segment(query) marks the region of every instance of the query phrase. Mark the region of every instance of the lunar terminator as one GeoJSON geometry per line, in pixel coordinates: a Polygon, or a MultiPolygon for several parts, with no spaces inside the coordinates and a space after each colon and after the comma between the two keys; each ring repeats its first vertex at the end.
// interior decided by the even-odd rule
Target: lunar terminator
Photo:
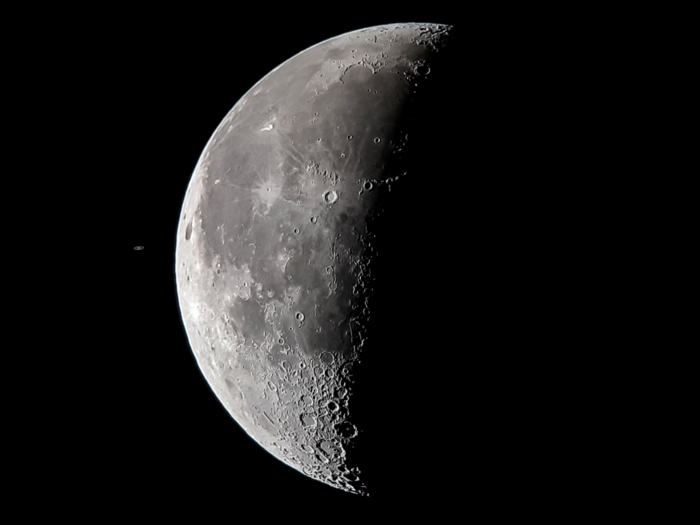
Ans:
{"type": "Polygon", "coordinates": [[[392,194],[412,172],[406,161],[414,114],[411,109],[425,82],[430,82],[435,54],[451,44],[452,27],[438,24],[397,24],[363,29],[335,37],[302,51],[270,72],[241,98],[217,128],[198,161],[186,193],[177,234],[176,283],[183,322],[195,358],[210,387],[233,418],[259,444],[284,463],[317,480],[354,494],[369,495],[361,458],[352,453],[364,430],[353,417],[353,401],[357,388],[353,375],[365,352],[372,352],[373,296],[382,285],[372,273],[383,240],[375,227],[392,208],[392,194]]]}

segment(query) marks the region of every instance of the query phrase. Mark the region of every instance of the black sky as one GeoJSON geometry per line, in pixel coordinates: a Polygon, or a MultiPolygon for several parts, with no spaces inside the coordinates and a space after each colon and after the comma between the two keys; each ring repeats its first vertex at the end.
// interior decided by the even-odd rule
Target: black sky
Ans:
{"type": "MultiPolygon", "coordinates": [[[[105,349],[97,359],[103,376],[89,380],[100,394],[99,408],[90,410],[95,452],[86,470],[106,488],[100,497],[111,505],[117,489],[130,505],[143,500],[150,507],[177,505],[180,501],[201,501],[202,507],[251,506],[262,520],[279,505],[295,505],[302,517],[305,502],[325,508],[337,506],[362,513],[378,504],[313,481],[275,459],[244,433],[216,399],[200,373],[192,355],[179,316],[173,271],[176,225],[189,178],[208,139],[234,104],[259,80],[278,65],[312,45],[345,32],[386,23],[407,22],[458,23],[454,12],[404,9],[367,15],[341,16],[332,7],[326,17],[298,16],[293,22],[251,10],[225,24],[216,12],[171,26],[167,20],[125,21],[122,30],[105,36],[94,30],[100,59],[90,62],[83,111],[94,112],[94,127],[85,130],[98,168],[93,189],[96,196],[87,206],[90,218],[99,222],[100,234],[92,244],[110,270],[110,288],[117,299],[105,309],[105,349]]],[[[88,51],[84,42],[76,48],[88,51]]]]}
{"type": "MultiPolygon", "coordinates": [[[[21,165],[5,171],[3,196],[8,207],[5,234],[20,234],[22,245],[6,241],[6,259],[19,260],[21,271],[5,274],[7,288],[31,282],[22,307],[9,303],[5,345],[21,362],[4,367],[6,378],[22,380],[5,406],[19,409],[22,421],[5,432],[19,443],[6,447],[10,462],[20,465],[10,484],[28,503],[21,510],[89,516],[90,521],[159,522],[165,517],[191,522],[313,520],[360,517],[383,523],[464,521],[484,513],[525,515],[527,505],[539,512],[579,499],[567,507],[577,513],[599,499],[603,484],[613,496],[617,489],[608,458],[624,448],[606,449],[619,410],[599,424],[606,411],[605,374],[616,375],[610,357],[627,336],[610,339],[604,332],[621,319],[624,276],[633,265],[620,258],[630,227],[612,228],[617,203],[629,200],[625,158],[612,165],[606,158],[622,148],[622,121],[645,113],[629,103],[636,87],[616,80],[636,42],[625,40],[621,53],[611,56],[604,33],[630,24],[591,9],[493,5],[487,9],[458,2],[384,5],[347,3],[199,5],[160,8],[28,6],[30,13],[7,18],[6,26],[20,29],[6,49],[6,111],[19,109],[23,126],[11,127],[4,151],[21,165]],[[189,179],[208,139],[235,103],[269,71],[310,46],[351,30],[398,22],[430,22],[464,27],[463,93],[453,104],[460,123],[458,170],[469,191],[460,193],[448,184],[437,194],[445,197],[444,242],[435,250],[446,264],[427,277],[411,266],[423,286],[446,281],[455,293],[442,321],[429,327],[447,343],[424,361],[425,369],[446,380],[431,396],[440,416],[419,414],[411,425],[435,425],[445,439],[431,452],[444,477],[412,480],[418,489],[388,505],[344,493],[308,478],[279,462],[250,439],[217,401],[197,368],[181,323],[174,280],[174,252],[177,221],[189,179]]],[[[411,403],[410,393],[391,402],[411,403]]]]}

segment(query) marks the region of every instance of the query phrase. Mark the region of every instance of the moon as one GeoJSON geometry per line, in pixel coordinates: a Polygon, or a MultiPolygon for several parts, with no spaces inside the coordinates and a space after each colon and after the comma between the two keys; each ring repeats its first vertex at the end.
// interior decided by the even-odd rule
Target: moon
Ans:
{"type": "Polygon", "coordinates": [[[207,383],[234,420],[262,447],[287,465],[320,482],[354,494],[372,496],[372,467],[362,441],[379,439],[365,414],[371,387],[361,384],[382,368],[367,369],[387,352],[382,334],[392,327],[397,285],[388,284],[399,260],[416,261],[413,244],[396,245],[417,234],[409,218],[416,214],[414,197],[426,189],[419,184],[439,174],[416,172],[416,158],[438,156],[431,164],[439,172],[444,152],[426,146],[429,135],[451,134],[426,121],[449,76],[454,57],[447,59],[455,38],[454,26],[413,23],[371,27],[336,36],[300,52],[271,71],[239,99],[211,136],[194,170],[184,198],[177,232],[175,270],[180,312],[193,354],[207,383]]]}

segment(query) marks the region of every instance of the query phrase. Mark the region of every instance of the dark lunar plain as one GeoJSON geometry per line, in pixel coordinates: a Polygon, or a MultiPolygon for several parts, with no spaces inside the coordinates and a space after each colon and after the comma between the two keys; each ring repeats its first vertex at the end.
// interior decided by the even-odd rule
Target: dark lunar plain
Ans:
{"type": "Polygon", "coordinates": [[[70,510],[85,501],[105,515],[150,521],[186,512],[192,524],[287,517],[294,522],[373,516],[381,523],[402,522],[420,511],[428,523],[449,523],[487,515],[566,515],[586,502],[612,497],[591,481],[608,444],[587,405],[598,400],[597,386],[586,382],[584,371],[602,358],[599,327],[614,320],[593,307],[607,262],[596,235],[608,198],[598,152],[611,146],[591,130],[604,82],[589,71],[584,49],[556,45],[556,35],[522,27],[519,14],[464,12],[458,6],[364,10],[369,14],[346,15],[333,5],[326,13],[285,15],[263,7],[232,14],[209,10],[150,19],[122,13],[108,29],[100,23],[66,32],[55,62],[70,96],[56,101],[54,121],[80,123],[66,168],[80,163],[80,174],[70,181],[83,196],[73,224],[89,225],[93,238],[65,240],[87,254],[76,277],[91,293],[79,310],[82,341],[67,359],[79,373],[62,387],[67,394],[51,432],[62,435],[44,445],[43,483],[57,488],[56,504],[70,510]],[[199,370],[189,346],[178,309],[174,271],[175,236],[187,184],[206,142],[235,103],[263,76],[294,55],[319,42],[356,29],[404,21],[453,25],[461,32],[460,79],[435,97],[424,155],[415,155],[412,170],[423,175],[413,182],[411,197],[424,199],[406,211],[407,222],[393,240],[385,274],[393,274],[384,296],[394,298],[385,334],[391,358],[380,361],[365,403],[375,407],[373,422],[386,437],[371,446],[382,485],[377,497],[363,498],[322,484],[281,463],[247,436],[216,399],[199,370]]]}

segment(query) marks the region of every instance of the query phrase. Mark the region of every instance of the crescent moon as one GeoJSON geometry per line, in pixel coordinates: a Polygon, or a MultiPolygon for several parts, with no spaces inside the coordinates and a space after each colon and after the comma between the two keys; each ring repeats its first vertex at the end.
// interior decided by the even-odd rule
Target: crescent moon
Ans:
{"type": "Polygon", "coordinates": [[[352,494],[371,495],[360,457],[353,454],[364,430],[353,417],[353,400],[358,388],[353,374],[365,353],[372,351],[373,299],[379,287],[373,272],[385,235],[378,226],[400,196],[398,190],[412,174],[407,162],[408,136],[416,131],[413,107],[436,70],[435,57],[453,41],[453,27],[439,24],[392,24],[353,31],[316,44],[284,62],[255,84],[234,106],[214,132],[196,165],[183,203],[176,244],[176,280],[181,317],[198,365],[215,395],[238,424],[267,451],[286,464],[312,478],[352,494]]]}

